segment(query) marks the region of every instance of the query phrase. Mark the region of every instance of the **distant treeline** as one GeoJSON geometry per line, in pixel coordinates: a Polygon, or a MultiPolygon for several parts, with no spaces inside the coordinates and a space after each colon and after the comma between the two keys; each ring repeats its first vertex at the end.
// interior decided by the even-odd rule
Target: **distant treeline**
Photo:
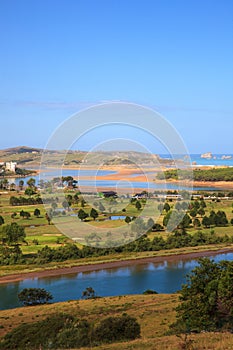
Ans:
{"type": "Polygon", "coordinates": [[[187,170],[180,170],[174,169],[168,170],[157,175],[157,179],[161,180],[165,178],[167,180],[172,179],[176,180],[181,179],[192,179],[192,176],[194,181],[233,181],[233,168],[213,168],[211,169],[194,169],[192,175],[192,172],[187,170]]]}
{"type": "Polygon", "coordinates": [[[80,259],[90,257],[96,257],[128,252],[133,252],[156,251],[180,248],[225,243],[233,243],[233,238],[227,235],[223,236],[218,236],[213,230],[209,233],[205,233],[201,231],[198,231],[193,234],[189,234],[184,230],[180,231],[178,230],[173,234],[169,235],[166,240],[160,236],[156,236],[152,241],[145,235],[134,241],[125,245],[109,248],[105,248],[86,246],[80,248],[73,244],[67,244],[58,248],[51,248],[47,246],[38,251],[39,252],[32,257],[26,256],[23,255],[19,245],[12,247],[8,247],[4,245],[0,245],[0,265],[29,264],[46,264],[54,261],[59,262],[75,259],[80,259]]]}
{"type": "Polygon", "coordinates": [[[205,233],[201,231],[198,231],[193,234],[189,234],[185,232],[176,231],[174,234],[169,235],[167,240],[160,236],[156,237],[152,240],[145,236],[140,237],[139,239],[123,246],[108,248],[102,248],[85,246],[81,249],[74,244],[69,244],[56,248],[51,248],[47,246],[38,251],[37,256],[30,262],[40,264],[45,264],[54,261],[60,262],[71,259],[78,259],[82,258],[104,256],[112,254],[127,252],[133,252],[156,251],[178,248],[199,246],[204,245],[226,243],[233,243],[233,238],[226,235],[224,236],[218,236],[213,231],[210,233],[205,233]]]}
{"type": "Polygon", "coordinates": [[[43,203],[41,197],[37,196],[38,197],[31,197],[27,198],[22,196],[17,197],[13,196],[11,196],[9,201],[12,206],[30,205],[41,204],[43,203]]]}

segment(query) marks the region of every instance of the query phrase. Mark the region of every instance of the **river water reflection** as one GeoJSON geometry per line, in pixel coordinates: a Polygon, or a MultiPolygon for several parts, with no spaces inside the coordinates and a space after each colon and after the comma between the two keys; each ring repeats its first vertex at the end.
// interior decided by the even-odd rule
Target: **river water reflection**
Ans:
{"type": "MultiPolygon", "coordinates": [[[[42,278],[28,279],[18,282],[0,285],[0,309],[6,309],[20,306],[17,299],[17,294],[24,288],[44,288],[49,291],[54,297],[53,302],[77,299],[81,298],[82,292],[87,287],[91,286],[96,292],[98,296],[114,296],[128,294],[139,294],[148,289],[153,289],[160,293],[173,293],[179,290],[185,281],[185,276],[198,264],[196,260],[190,260],[186,259],[169,262],[140,264],[125,267],[110,269],[104,269],[96,271],[42,278]]],[[[227,260],[233,261],[233,253],[219,254],[213,257],[214,261],[227,260]]]]}

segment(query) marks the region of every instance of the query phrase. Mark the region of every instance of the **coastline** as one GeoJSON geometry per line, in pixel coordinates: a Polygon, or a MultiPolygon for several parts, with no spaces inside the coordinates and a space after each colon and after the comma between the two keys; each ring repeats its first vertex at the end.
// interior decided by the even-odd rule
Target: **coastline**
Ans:
{"type": "Polygon", "coordinates": [[[5,284],[17,282],[21,281],[25,279],[33,279],[50,277],[54,277],[64,275],[75,274],[85,272],[91,272],[100,270],[105,269],[110,269],[130,266],[134,265],[152,263],[161,263],[166,261],[170,262],[174,262],[178,260],[186,260],[197,259],[203,257],[208,257],[219,254],[229,253],[233,252],[233,247],[226,247],[214,249],[210,249],[209,246],[207,250],[195,251],[186,253],[177,251],[172,254],[171,252],[167,256],[165,252],[163,255],[143,257],[129,258],[122,260],[95,262],[72,266],[73,267],[66,267],[46,269],[38,271],[30,272],[15,273],[2,276],[0,276],[0,284],[5,284]]]}

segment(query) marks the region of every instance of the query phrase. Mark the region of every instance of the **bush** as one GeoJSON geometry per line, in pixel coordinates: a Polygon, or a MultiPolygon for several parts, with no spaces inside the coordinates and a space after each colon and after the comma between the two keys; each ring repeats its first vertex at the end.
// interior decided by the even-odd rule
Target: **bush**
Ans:
{"type": "Polygon", "coordinates": [[[49,292],[44,289],[40,288],[25,288],[18,294],[18,298],[20,302],[22,302],[24,306],[43,304],[48,302],[48,301],[53,299],[53,297],[49,292]]]}
{"type": "Polygon", "coordinates": [[[49,316],[44,320],[29,324],[23,324],[19,326],[5,336],[0,344],[0,349],[5,350],[32,350],[39,349],[43,350],[52,349],[77,349],[83,347],[90,346],[94,343],[100,344],[108,342],[109,343],[121,340],[131,340],[140,337],[140,326],[135,319],[125,314],[121,317],[110,317],[100,322],[96,328],[93,328],[89,322],[85,319],[81,320],[76,318],[72,315],[59,313],[49,316]]]}
{"type": "Polygon", "coordinates": [[[144,291],[143,294],[146,295],[157,294],[159,293],[155,291],[150,289],[148,289],[144,291]]]}
{"type": "Polygon", "coordinates": [[[140,337],[140,326],[136,319],[126,314],[122,315],[124,316],[118,317],[109,317],[101,321],[100,323],[96,328],[94,334],[94,339],[99,343],[103,342],[110,343],[115,341],[132,340],[140,337]]]}
{"type": "Polygon", "coordinates": [[[68,314],[55,314],[48,317],[45,320],[30,324],[23,324],[19,326],[5,336],[2,343],[0,343],[0,349],[9,350],[53,349],[79,348],[90,345],[89,339],[90,325],[86,320],[79,320],[68,314]]]}

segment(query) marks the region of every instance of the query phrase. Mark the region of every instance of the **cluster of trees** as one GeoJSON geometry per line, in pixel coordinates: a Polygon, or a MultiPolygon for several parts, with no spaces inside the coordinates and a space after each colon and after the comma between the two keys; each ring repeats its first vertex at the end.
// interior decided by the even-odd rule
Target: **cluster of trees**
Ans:
{"type": "Polygon", "coordinates": [[[47,246],[38,251],[37,255],[31,262],[42,264],[48,263],[52,261],[63,261],[71,259],[79,259],[94,256],[96,257],[125,252],[132,252],[155,251],[186,247],[191,247],[205,245],[224,243],[232,243],[233,239],[227,235],[223,236],[219,236],[213,231],[210,233],[205,233],[201,231],[196,232],[193,234],[189,234],[184,230],[177,230],[165,239],[160,236],[156,236],[152,241],[144,235],[135,241],[122,246],[107,248],[102,248],[85,246],[81,249],[74,244],[69,244],[56,248],[51,248],[47,246]]]}
{"type": "Polygon", "coordinates": [[[176,179],[174,180],[183,179],[189,179],[193,178],[194,181],[233,181],[233,169],[231,168],[214,168],[212,169],[195,169],[194,168],[193,173],[187,170],[178,170],[174,169],[168,170],[163,173],[158,173],[157,178],[163,180],[165,176],[165,179],[176,179]]]}
{"type": "Polygon", "coordinates": [[[20,242],[25,242],[25,239],[26,235],[23,227],[19,225],[16,223],[11,223],[11,224],[3,226],[2,230],[1,231],[1,236],[0,255],[0,265],[9,265],[20,264],[25,263],[25,260],[19,245],[20,242]]]}
{"type": "MultiPolygon", "coordinates": [[[[210,227],[214,227],[225,226],[229,223],[225,212],[220,209],[217,213],[212,210],[209,216],[205,215],[206,202],[203,200],[198,201],[196,200],[189,205],[185,202],[177,202],[172,210],[170,206],[167,202],[165,204],[159,203],[158,208],[160,211],[165,210],[166,213],[163,220],[163,225],[170,231],[177,228],[181,228],[184,229],[190,227],[191,223],[192,225],[197,228],[201,226],[201,224],[206,228],[210,227]],[[202,223],[196,216],[198,215],[202,217],[202,223]],[[186,214],[185,210],[189,210],[186,214]]],[[[233,225],[233,219],[232,222],[233,225]]]]}
{"type": "Polygon", "coordinates": [[[14,206],[31,205],[41,204],[43,203],[41,197],[39,196],[33,197],[29,197],[29,198],[21,196],[17,197],[15,196],[11,196],[9,201],[10,205],[14,206]]]}
{"type": "Polygon", "coordinates": [[[82,221],[83,221],[88,217],[90,216],[93,220],[96,220],[97,219],[99,215],[97,210],[94,208],[93,207],[90,211],[90,214],[89,214],[86,212],[81,208],[78,212],[78,218],[82,221]]]}
{"type": "Polygon", "coordinates": [[[29,212],[22,210],[21,210],[19,214],[20,214],[20,217],[28,219],[32,216],[31,215],[29,212]]]}
{"type": "Polygon", "coordinates": [[[233,291],[232,287],[233,283],[233,262],[229,261],[221,261],[217,264],[212,260],[205,258],[199,260],[199,266],[195,268],[187,278],[187,283],[183,285],[180,294],[180,299],[181,303],[177,308],[177,320],[171,327],[172,331],[176,333],[186,333],[206,331],[228,330],[232,332],[233,326],[233,291]]]}
{"type": "Polygon", "coordinates": [[[97,346],[106,343],[111,343],[121,341],[133,340],[140,337],[140,326],[136,319],[126,314],[118,317],[109,317],[102,320],[95,324],[90,322],[85,319],[80,319],[72,315],[63,313],[58,313],[49,316],[44,320],[28,324],[24,323],[19,326],[6,335],[0,345],[0,349],[9,350],[42,349],[77,349],[83,347],[88,347],[97,346]]]}
{"type": "Polygon", "coordinates": [[[25,288],[18,294],[18,298],[21,303],[25,306],[29,306],[34,305],[44,304],[53,299],[53,297],[50,292],[49,292],[42,288],[25,288]]]}
{"type": "Polygon", "coordinates": [[[225,226],[228,224],[228,220],[224,211],[220,210],[216,213],[212,209],[209,216],[204,216],[202,222],[203,226],[208,227],[213,226],[222,227],[220,226],[225,226]]]}

